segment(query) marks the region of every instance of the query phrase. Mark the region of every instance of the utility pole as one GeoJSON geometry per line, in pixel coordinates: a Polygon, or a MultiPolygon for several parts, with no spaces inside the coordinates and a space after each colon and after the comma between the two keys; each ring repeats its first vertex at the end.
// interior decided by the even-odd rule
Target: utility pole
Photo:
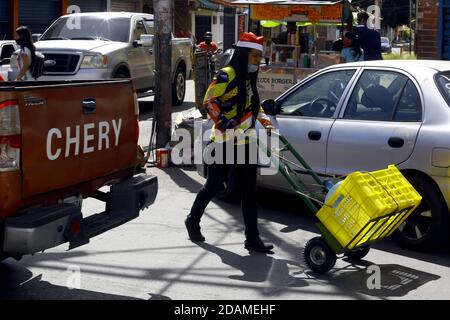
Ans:
{"type": "Polygon", "coordinates": [[[154,0],[155,37],[155,67],[156,71],[155,78],[155,94],[154,105],[155,111],[154,122],[156,122],[156,148],[163,148],[171,141],[172,117],[172,81],[171,77],[172,73],[172,38],[173,4],[172,0],[154,0]]]}

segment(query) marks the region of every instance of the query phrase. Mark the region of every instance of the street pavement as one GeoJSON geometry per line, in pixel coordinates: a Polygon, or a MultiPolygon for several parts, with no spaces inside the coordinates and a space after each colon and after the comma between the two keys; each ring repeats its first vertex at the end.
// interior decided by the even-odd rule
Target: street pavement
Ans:
{"type": "MultiPolygon", "coordinates": [[[[250,254],[244,249],[243,223],[239,205],[213,201],[206,210],[202,225],[202,230],[207,240],[202,244],[196,244],[188,240],[183,221],[204,181],[192,167],[173,167],[161,170],[149,166],[147,172],[159,177],[159,192],[155,204],[141,213],[140,217],[120,227],[92,239],[89,244],[68,252],[66,245],[16,261],[10,259],[0,265],[0,299],[81,299],[204,300],[227,299],[235,300],[262,299],[316,300],[324,299],[450,299],[450,249],[440,253],[420,253],[402,249],[392,241],[387,240],[375,246],[363,261],[356,264],[340,259],[334,269],[328,274],[319,276],[309,271],[302,259],[303,248],[308,240],[318,235],[312,216],[296,197],[262,189],[258,195],[260,217],[259,221],[261,236],[275,245],[274,255],[250,254]]],[[[141,102],[140,143],[147,146],[151,127],[153,105],[150,98],[141,102]]],[[[105,205],[95,199],[87,199],[84,203],[84,213],[89,214],[102,211],[105,205]]],[[[174,115],[193,106],[193,85],[190,80],[185,104],[174,109],[174,115]]]]}

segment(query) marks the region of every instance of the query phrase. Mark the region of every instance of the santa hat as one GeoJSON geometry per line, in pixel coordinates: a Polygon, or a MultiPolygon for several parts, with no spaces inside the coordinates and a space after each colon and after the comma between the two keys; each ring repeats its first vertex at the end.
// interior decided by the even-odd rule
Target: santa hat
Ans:
{"type": "Polygon", "coordinates": [[[264,36],[256,36],[254,33],[250,32],[244,32],[241,36],[239,41],[237,42],[236,46],[238,47],[242,47],[259,50],[259,51],[263,51],[264,36]]]}

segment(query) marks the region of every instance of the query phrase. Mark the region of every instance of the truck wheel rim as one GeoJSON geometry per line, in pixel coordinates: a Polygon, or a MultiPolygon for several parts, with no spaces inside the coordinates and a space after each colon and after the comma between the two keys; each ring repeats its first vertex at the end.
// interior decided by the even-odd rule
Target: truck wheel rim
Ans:
{"type": "Polygon", "coordinates": [[[177,77],[176,83],[177,97],[180,100],[184,99],[183,98],[185,86],[184,76],[180,73],[179,73],[177,77]]]}
{"type": "Polygon", "coordinates": [[[326,254],[323,248],[317,246],[317,247],[312,248],[310,255],[311,261],[316,265],[323,265],[326,261],[326,254]]]}

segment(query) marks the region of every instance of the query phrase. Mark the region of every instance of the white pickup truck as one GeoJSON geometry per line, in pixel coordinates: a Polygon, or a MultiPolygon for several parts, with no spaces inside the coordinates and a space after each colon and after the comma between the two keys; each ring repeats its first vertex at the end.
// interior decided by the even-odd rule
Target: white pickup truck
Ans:
{"type": "Polygon", "coordinates": [[[6,81],[8,78],[8,72],[10,68],[10,62],[12,54],[19,48],[17,44],[16,44],[14,40],[7,40],[5,41],[0,41],[0,76],[6,81]]]}
{"type": "MultiPolygon", "coordinates": [[[[36,43],[37,50],[45,55],[45,66],[44,75],[38,80],[93,80],[117,78],[132,78],[139,95],[155,88],[155,58],[153,46],[154,24],[153,15],[140,13],[112,12],[96,12],[90,13],[72,14],[60,17],[45,31],[36,43]]],[[[172,81],[173,105],[180,105],[184,100],[186,85],[186,80],[192,76],[192,44],[190,38],[172,38],[172,81]]]]}

